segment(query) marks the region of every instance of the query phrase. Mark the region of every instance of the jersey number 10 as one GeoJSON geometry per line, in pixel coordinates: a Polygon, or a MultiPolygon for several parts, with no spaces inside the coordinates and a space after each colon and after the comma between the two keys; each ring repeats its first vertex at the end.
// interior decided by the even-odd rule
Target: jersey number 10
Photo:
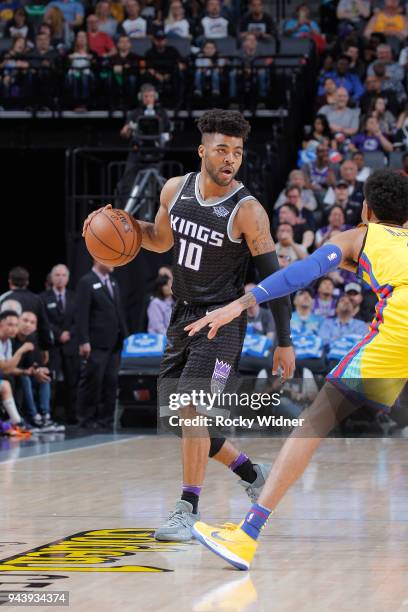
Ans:
{"type": "Polygon", "coordinates": [[[199,270],[201,261],[202,253],[202,246],[191,242],[187,243],[186,239],[180,238],[180,248],[178,260],[178,264],[191,269],[197,271],[199,270]]]}

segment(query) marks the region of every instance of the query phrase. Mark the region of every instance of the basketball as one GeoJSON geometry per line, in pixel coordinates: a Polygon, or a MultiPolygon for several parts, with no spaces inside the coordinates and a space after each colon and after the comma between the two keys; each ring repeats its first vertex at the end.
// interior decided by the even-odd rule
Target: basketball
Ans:
{"type": "Polygon", "coordinates": [[[103,209],[94,216],[86,230],[85,239],[87,249],[94,259],[108,266],[117,267],[125,265],[134,259],[139,252],[142,240],[142,233],[138,222],[126,212],[120,209],[103,209]]]}

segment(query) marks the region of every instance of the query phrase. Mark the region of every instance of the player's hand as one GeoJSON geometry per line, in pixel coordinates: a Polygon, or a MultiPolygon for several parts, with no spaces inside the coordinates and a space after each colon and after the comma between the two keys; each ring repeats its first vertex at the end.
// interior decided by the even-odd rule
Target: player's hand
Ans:
{"type": "Polygon", "coordinates": [[[100,208],[95,211],[92,212],[85,220],[83,226],[82,237],[85,237],[85,235],[87,228],[91,221],[93,217],[103,210],[113,209],[112,208],[112,204],[108,204],[105,206],[100,208]]]}
{"type": "Polygon", "coordinates": [[[210,330],[207,336],[209,340],[215,337],[219,328],[227,324],[240,315],[244,308],[237,300],[224,307],[215,310],[211,312],[204,317],[193,323],[185,327],[184,330],[187,331],[189,336],[193,336],[203,328],[209,326],[210,330]]]}
{"type": "Polygon", "coordinates": [[[277,375],[279,367],[282,371],[282,379],[286,380],[289,378],[293,377],[294,372],[295,368],[295,354],[294,350],[292,346],[286,347],[281,347],[277,346],[275,350],[273,360],[272,373],[277,375]]]}

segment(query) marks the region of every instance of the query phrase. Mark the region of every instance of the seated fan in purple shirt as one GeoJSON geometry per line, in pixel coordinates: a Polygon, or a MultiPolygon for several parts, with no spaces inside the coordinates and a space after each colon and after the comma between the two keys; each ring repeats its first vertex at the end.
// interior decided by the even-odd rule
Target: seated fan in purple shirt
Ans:
{"type": "Polygon", "coordinates": [[[158,276],[154,285],[154,296],[147,308],[148,326],[148,333],[166,334],[168,325],[169,325],[174,300],[172,294],[172,280],[167,276],[158,276]]]}

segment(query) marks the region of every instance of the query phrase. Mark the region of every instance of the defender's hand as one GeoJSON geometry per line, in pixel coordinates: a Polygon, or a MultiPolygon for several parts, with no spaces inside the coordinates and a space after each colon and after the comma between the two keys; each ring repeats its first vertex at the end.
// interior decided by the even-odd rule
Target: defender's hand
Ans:
{"type": "Polygon", "coordinates": [[[183,329],[189,332],[189,337],[194,335],[203,328],[208,325],[210,330],[207,336],[210,339],[214,338],[217,333],[219,328],[227,324],[240,315],[244,309],[242,305],[238,301],[234,301],[226,306],[215,310],[205,316],[194,323],[190,324],[183,329]]]}
{"type": "Polygon", "coordinates": [[[272,373],[277,374],[279,368],[283,369],[282,370],[282,379],[286,380],[289,378],[293,377],[294,372],[295,368],[295,352],[292,346],[286,347],[281,347],[277,346],[275,350],[273,360],[272,373]]]}
{"type": "Polygon", "coordinates": [[[85,237],[85,234],[88,226],[94,216],[103,210],[112,209],[112,204],[108,204],[104,207],[102,207],[97,210],[92,212],[85,220],[83,225],[82,236],[83,237],[85,237]]]}

